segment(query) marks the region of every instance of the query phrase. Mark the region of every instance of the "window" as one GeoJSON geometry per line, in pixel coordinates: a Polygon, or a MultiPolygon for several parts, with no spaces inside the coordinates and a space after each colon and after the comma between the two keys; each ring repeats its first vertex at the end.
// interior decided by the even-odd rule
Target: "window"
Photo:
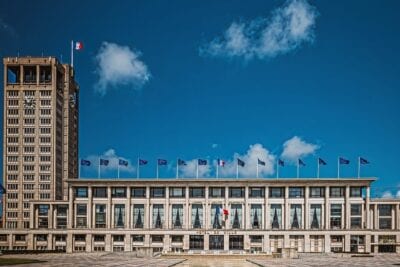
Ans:
{"type": "Polygon", "coordinates": [[[358,229],[362,227],[362,217],[361,219],[362,211],[362,205],[360,204],[351,204],[351,212],[350,217],[351,215],[350,222],[350,227],[356,229],[358,229]]]}
{"type": "Polygon", "coordinates": [[[144,204],[137,204],[133,205],[133,224],[134,228],[143,228],[144,226],[144,220],[145,216],[144,211],[144,204]]]}
{"type": "Polygon", "coordinates": [[[37,235],[36,236],[36,241],[47,241],[47,234],[39,234],[37,235]]]}
{"type": "Polygon", "coordinates": [[[114,207],[114,226],[118,228],[121,228],[125,226],[125,205],[123,204],[115,204],[114,207]]]}
{"type": "Polygon", "coordinates": [[[153,205],[152,220],[153,228],[159,228],[159,229],[163,228],[164,216],[164,209],[163,204],[155,204],[153,205]]]}
{"type": "Polygon", "coordinates": [[[132,235],[132,241],[135,242],[144,242],[144,235],[132,235]]]}
{"type": "Polygon", "coordinates": [[[338,229],[342,228],[342,204],[331,204],[331,210],[330,225],[331,229],[338,229]]]}
{"type": "Polygon", "coordinates": [[[146,196],[146,188],[144,187],[135,187],[131,188],[131,196],[134,198],[145,198],[146,196]]]}
{"type": "Polygon", "coordinates": [[[251,204],[250,213],[250,222],[253,229],[261,229],[262,227],[262,220],[263,216],[262,211],[262,205],[260,204],[251,204]]]}
{"type": "Polygon", "coordinates": [[[48,216],[49,205],[39,205],[38,208],[38,215],[41,216],[48,216]]]}
{"type": "Polygon", "coordinates": [[[153,242],[162,243],[163,241],[163,235],[151,235],[151,241],[153,242]]]}
{"type": "MultiPolygon", "coordinates": [[[[16,84],[20,83],[20,67],[18,66],[8,66],[7,69],[7,83],[10,84],[16,84]]],[[[12,92],[16,92],[14,91],[9,91],[12,92]]]]}
{"type": "Polygon", "coordinates": [[[379,220],[379,229],[392,229],[392,205],[386,204],[380,204],[379,206],[378,204],[379,220]]]}
{"type": "Polygon", "coordinates": [[[124,187],[113,187],[111,190],[111,194],[113,198],[126,198],[126,188],[124,187]]]}
{"type": "Polygon", "coordinates": [[[270,207],[270,220],[271,228],[274,229],[280,229],[283,227],[282,222],[282,205],[280,204],[271,204],[270,207]]]}
{"type": "Polygon", "coordinates": [[[107,188],[105,187],[94,187],[93,189],[92,187],[93,193],[93,197],[96,198],[107,198],[107,188]]]}
{"type": "Polygon", "coordinates": [[[7,235],[5,234],[1,234],[0,237],[0,242],[6,242],[7,240],[7,235]]]}
{"type": "Polygon", "coordinates": [[[330,187],[330,197],[344,197],[345,192],[345,188],[343,187],[330,187]]]}
{"type": "Polygon", "coordinates": [[[183,241],[183,236],[181,235],[172,235],[171,238],[171,242],[174,243],[182,243],[183,241]]]}
{"type": "Polygon", "coordinates": [[[291,204],[290,207],[290,225],[292,229],[298,229],[302,228],[302,205],[298,204],[291,204]]]}
{"type": "Polygon", "coordinates": [[[272,198],[284,198],[285,196],[285,188],[283,187],[270,187],[269,190],[269,197],[272,198]]]}
{"type": "Polygon", "coordinates": [[[78,242],[85,242],[86,240],[86,235],[78,234],[80,235],[74,235],[74,240],[78,242]]]}
{"type": "Polygon", "coordinates": [[[39,70],[40,74],[39,77],[39,82],[42,83],[51,83],[52,74],[51,70],[51,66],[40,66],[39,70]]]}
{"type": "Polygon", "coordinates": [[[24,80],[23,78],[24,83],[36,83],[36,77],[37,75],[36,70],[36,66],[23,66],[23,74],[24,80]]]}
{"type": "Polygon", "coordinates": [[[192,198],[204,198],[205,196],[205,188],[203,187],[190,187],[189,190],[189,197],[192,198]]]}
{"type": "Polygon", "coordinates": [[[196,229],[201,228],[202,228],[203,222],[203,205],[201,204],[192,204],[192,211],[191,218],[192,222],[192,227],[196,229]]]}
{"type": "Polygon", "coordinates": [[[181,204],[173,204],[172,207],[172,222],[173,228],[177,228],[179,229],[183,227],[183,217],[184,219],[183,210],[183,205],[181,204]]]}
{"type": "Polygon", "coordinates": [[[104,204],[96,204],[95,207],[95,228],[105,228],[106,226],[106,205],[104,204]]]}
{"type": "Polygon", "coordinates": [[[22,234],[16,234],[15,237],[15,241],[26,241],[26,235],[22,234]]]}
{"type": "Polygon", "coordinates": [[[263,187],[250,187],[249,190],[249,197],[252,198],[263,198],[265,195],[265,188],[263,187]]]}
{"type": "Polygon", "coordinates": [[[382,216],[392,216],[392,206],[390,205],[384,204],[380,204],[382,205],[378,205],[379,213],[380,218],[382,216]]]}
{"type": "Polygon", "coordinates": [[[350,197],[362,197],[362,187],[350,187],[350,197]]]}
{"type": "Polygon", "coordinates": [[[93,237],[93,241],[96,242],[105,242],[105,235],[94,235],[93,237]]]}
{"type": "Polygon", "coordinates": [[[238,229],[242,228],[242,219],[243,215],[242,208],[242,204],[231,204],[231,213],[230,220],[231,228],[234,229],[238,229]]]}
{"type": "Polygon", "coordinates": [[[183,187],[171,187],[169,190],[169,194],[170,198],[184,198],[185,196],[185,188],[183,187]]]}
{"type": "Polygon", "coordinates": [[[80,226],[81,228],[87,226],[87,205],[85,204],[77,204],[76,207],[76,225],[79,229],[80,226]]]}
{"type": "Polygon", "coordinates": [[[225,197],[225,188],[223,187],[210,187],[209,190],[209,197],[212,198],[221,198],[225,197]]]}
{"type": "Polygon", "coordinates": [[[229,190],[229,197],[234,198],[243,198],[245,194],[245,190],[244,187],[230,187],[229,190]]]}
{"type": "Polygon", "coordinates": [[[304,188],[302,187],[289,187],[289,198],[303,198],[304,196],[304,188]]]}
{"type": "Polygon", "coordinates": [[[79,187],[75,188],[75,196],[78,198],[87,198],[88,196],[88,188],[86,187],[79,187]]]}
{"type": "Polygon", "coordinates": [[[165,187],[151,187],[150,190],[151,197],[156,198],[164,198],[165,196],[165,187]]]}
{"type": "Polygon", "coordinates": [[[322,209],[322,205],[320,204],[311,204],[310,207],[309,220],[311,229],[318,229],[322,228],[322,221],[321,217],[322,209]]]}
{"type": "Polygon", "coordinates": [[[202,235],[190,235],[189,238],[189,249],[194,250],[203,250],[204,248],[204,236],[202,235]]]}
{"type": "Polygon", "coordinates": [[[325,188],[323,187],[310,187],[310,192],[309,196],[312,198],[320,198],[325,196],[325,188]]]}

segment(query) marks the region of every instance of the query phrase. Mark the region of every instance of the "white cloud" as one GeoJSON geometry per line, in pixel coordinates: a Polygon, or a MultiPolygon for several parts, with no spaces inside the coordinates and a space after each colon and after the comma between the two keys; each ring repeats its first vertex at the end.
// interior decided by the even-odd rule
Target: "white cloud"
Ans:
{"type": "Polygon", "coordinates": [[[214,143],[210,146],[214,149],[217,148],[219,145],[216,143],[214,143]]]}
{"type": "Polygon", "coordinates": [[[386,191],[382,194],[381,198],[394,198],[393,194],[389,191],[386,191]]]}
{"type": "Polygon", "coordinates": [[[128,46],[123,46],[113,43],[103,42],[96,56],[97,69],[96,73],[99,75],[99,79],[95,89],[102,95],[105,95],[108,89],[121,85],[125,86],[130,85],[134,89],[140,89],[145,83],[149,81],[151,75],[146,64],[139,59],[141,52],[131,50],[128,46]]]}
{"type": "Polygon", "coordinates": [[[400,190],[398,190],[396,194],[396,198],[400,198],[400,190]]]}
{"type": "MultiPolygon", "coordinates": [[[[234,153],[231,159],[225,160],[225,166],[219,168],[219,177],[236,177],[236,166],[237,158],[239,158],[245,162],[245,167],[239,167],[239,175],[242,177],[256,177],[256,166],[259,159],[265,162],[265,166],[259,166],[259,175],[260,177],[273,174],[274,172],[274,166],[275,156],[273,155],[265,148],[260,144],[255,144],[250,146],[247,152],[242,154],[238,153],[234,153]]],[[[187,165],[179,167],[180,177],[196,177],[197,159],[192,159],[194,160],[186,161],[187,165]]],[[[199,166],[199,177],[210,177],[212,171],[215,171],[217,160],[208,161],[208,165],[204,166],[199,166]]]]}
{"type": "Polygon", "coordinates": [[[270,18],[255,19],[249,22],[233,22],[225,32],[223,36],[217,38],[200,48],[200,54],[203,55],[227,57],[242,57],[246,59],[257,58],[261,59],[274,57],[278,55],[287,53],[297,48],[303,44],[314,40],[314,30],[317,13],[316,9],[305,0],[289,0],[283,6],[272,11],[270,18]]]}
{"type": "Polygon", "coordinates": [[[284,142],[283,147],[283,151],[281,155],[282,158],[291,162],[296,162],[299,158],[308,156],[309,155],[313,154],[320,148],[319,145],[308,143],[303,140],[299,137],[295,136],[290,139],[284,142]]]}
{"type": "Polygon", "coordinates": [[[99,158],[109,160],[109,165],[106,167],[102,167],[104,171],[104,172],[109,171],[116,171],[118,168],[119,163],[119,159],[123,160],[128,161],[128,166],[119,166],[120,170],[120,172],[127,172],[131,173],[135,172],[135,168],[132,164],[131,160],[128,159],[124,157],[118,155],[114,149],[110,149],[99,155],[91,155],[84,159],[91,161],[91,168],[97,170],[99,165],[99,158]]]}

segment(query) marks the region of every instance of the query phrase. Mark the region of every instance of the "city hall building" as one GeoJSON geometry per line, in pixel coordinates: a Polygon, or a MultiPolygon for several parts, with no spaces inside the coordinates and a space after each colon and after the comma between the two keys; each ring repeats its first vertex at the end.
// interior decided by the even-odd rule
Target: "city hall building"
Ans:
{"type": "Polygon", "coordinates": [[[199,254],[231,253],[235,254],[252,253],[274,254],[289,250],[310,253],[338,253],[342,252],[361,253],[400,253],[400,199],[370,199],[370,187],[377,178],[323,178],[293,179],[251,178],[243,179],[227,178],[135,179],[78,179],[78,98],[79,88],[74,79],[73,68],[52,58],[37,57],[3,58],[4,68],[3,185],[6,191],[3,195],[3,227],[0,231],[0,250],[46,250],[71,252],[114,251],[131,251],[143,254],[151,254],[161,252],[199,254]]]}

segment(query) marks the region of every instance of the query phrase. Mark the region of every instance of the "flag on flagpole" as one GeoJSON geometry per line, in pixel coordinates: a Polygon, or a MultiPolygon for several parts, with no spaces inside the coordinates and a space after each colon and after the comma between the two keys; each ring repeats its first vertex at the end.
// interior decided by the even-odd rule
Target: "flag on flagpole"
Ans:
{"type": "Polygon", "coordinates": [[[278,165],[284,167],[285,164],[283,160],[279,159],[278,160],[278,165]]]}
{"type": "Polygon", "coordinates": [[[109,162],[109,160],[105,159],[100,159],[100,165],[107,166],[108,166],[109,162]]]}
{"type": "Polygon", "coordinates": [[[258,160],[258,165],[266,166],[266,165],[265,161],[263,161],[259,159],[258,160]]]}
{"type": "Polygon", "coordinates": [[[84,166],[90,166],[91,165],[91,161],[83,159],[81,159],[81,165],[84,166]]]}
{"type": "Polygon", "coordinates": [[[348,165],[350,162],[351,161],[342,157],[339,157],[339,164],[344,165],[348,165]]]}
{"type": "Polygon", "coordinates": [[[360,173],[361,165],[365,165],[370,163],[367,159],[360,157],[358,159],[358,178],[360,178],[360,173]]]}
{"type": "Polygon", "coordinates": [[[119,159],[119,165],[122,166],[128,166],[128,161],[121,159],[119,159]]]}
{"type": "Polygon", "coordinates": [[[139,165],[143,166],[141,165],[147,165],[148,161],[143,159],[139,159],[139,165]]]}
{"type": "Polygon", "coordinates": [[[276,169],[277,167],[276,175],[277,180],[279,177],[279,166],[280,166],[284,167],[284,163],[285,165],[284,161],[278,158],[277,163],[276,169]]]}
{"type": "Polygon", "coordinates": [[[245,166],[245,162],[238,158],[237,159],[237,165],[243,167],[245,166]]]}
{"type": "Polygon", "coordinates": [[[82,50],[83,48],[83,43],[79,41],[77,42],[75,42],[75,50],[82,50]]]}
{"type": "Polygon", "coordinates": [[[306,164],[300,159],[298,159],[298,162],[299,166],[306,166],[306,164]]]}
{"type": "Polygon", "coordinates": [[[186,166],[187,165],[185,161],[181,159],[177,159],[179,160],[177,161],[179,166],[186,166]]]}
{"type": "Polygon", "coordinates": [[[297,178],[299,178],[300,172],[300,166],[306,166],[306,164],[299,158],[297,162],[297,178]]]}
{"type": "Polygon", "coordinates": [[[223,209],[223,215],[227,215],[225,216],[229,215],[229,213],[228,209],[223,209]]]}
{"type": "Polygon", "coordinates": [[[167,160],[163,159],[158,159],[157,164],[160,166],[167,165],[167,160]]]}
{"type": "Polygon", "coordinates": [[[218,161],[218,166],[220,166],[224,167],[226,163],[224,160],[218,159],[217,163],[218,161]]]}
{"type": "Polygon", "coordinates": [[[371,163],[367,160],[367,159],[360,157],[360,164],[364,164],[363,165],[371,163]]]}
{"type": "Polygon", "coordinates": [[[198,159],[198,165],[207,165],[207,160],[203,159],[198,159]]]}
{"type": "Polygon", "coordinates": [[[318,164],[321,165],[327,165],[327,164],[322,158],[318,158],[318,164]]]}

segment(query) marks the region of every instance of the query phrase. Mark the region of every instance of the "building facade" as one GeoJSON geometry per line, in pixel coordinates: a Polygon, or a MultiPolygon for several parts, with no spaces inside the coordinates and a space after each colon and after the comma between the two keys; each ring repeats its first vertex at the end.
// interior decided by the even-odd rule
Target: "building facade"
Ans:
{"type": "Polygon", "coordinates": [[[61,64],[55,57],[9,57],[3,59],[4,71],[3,160],[3,185],[7,192],[3,197],[3,226],[9,229],[30,228],[30,201],[44,200],[51,201],[67,199],[68,186],[66,182],[67,177],[77,177],[78,133],[78,86],[74,80],[73,68],[66,64],[61,64]]]}
{"type": "Polygon", "coordinates": [[[385,252],[400,253],[400,201],[396,200],[370,199],[370,184],[376,179],[372,178],[352,179],[253,179],[112,179],[108,180],[88,179],[70,179],[68,201],[31,201],[30,230],[0,231],[0,249],[59,250],[68,252],[93,251],[132,251],[149,254],[159,252],[211,253],[279,253],[286,249],[293,249],[299,252],[321,252],[381,253],[385,252]]]}

